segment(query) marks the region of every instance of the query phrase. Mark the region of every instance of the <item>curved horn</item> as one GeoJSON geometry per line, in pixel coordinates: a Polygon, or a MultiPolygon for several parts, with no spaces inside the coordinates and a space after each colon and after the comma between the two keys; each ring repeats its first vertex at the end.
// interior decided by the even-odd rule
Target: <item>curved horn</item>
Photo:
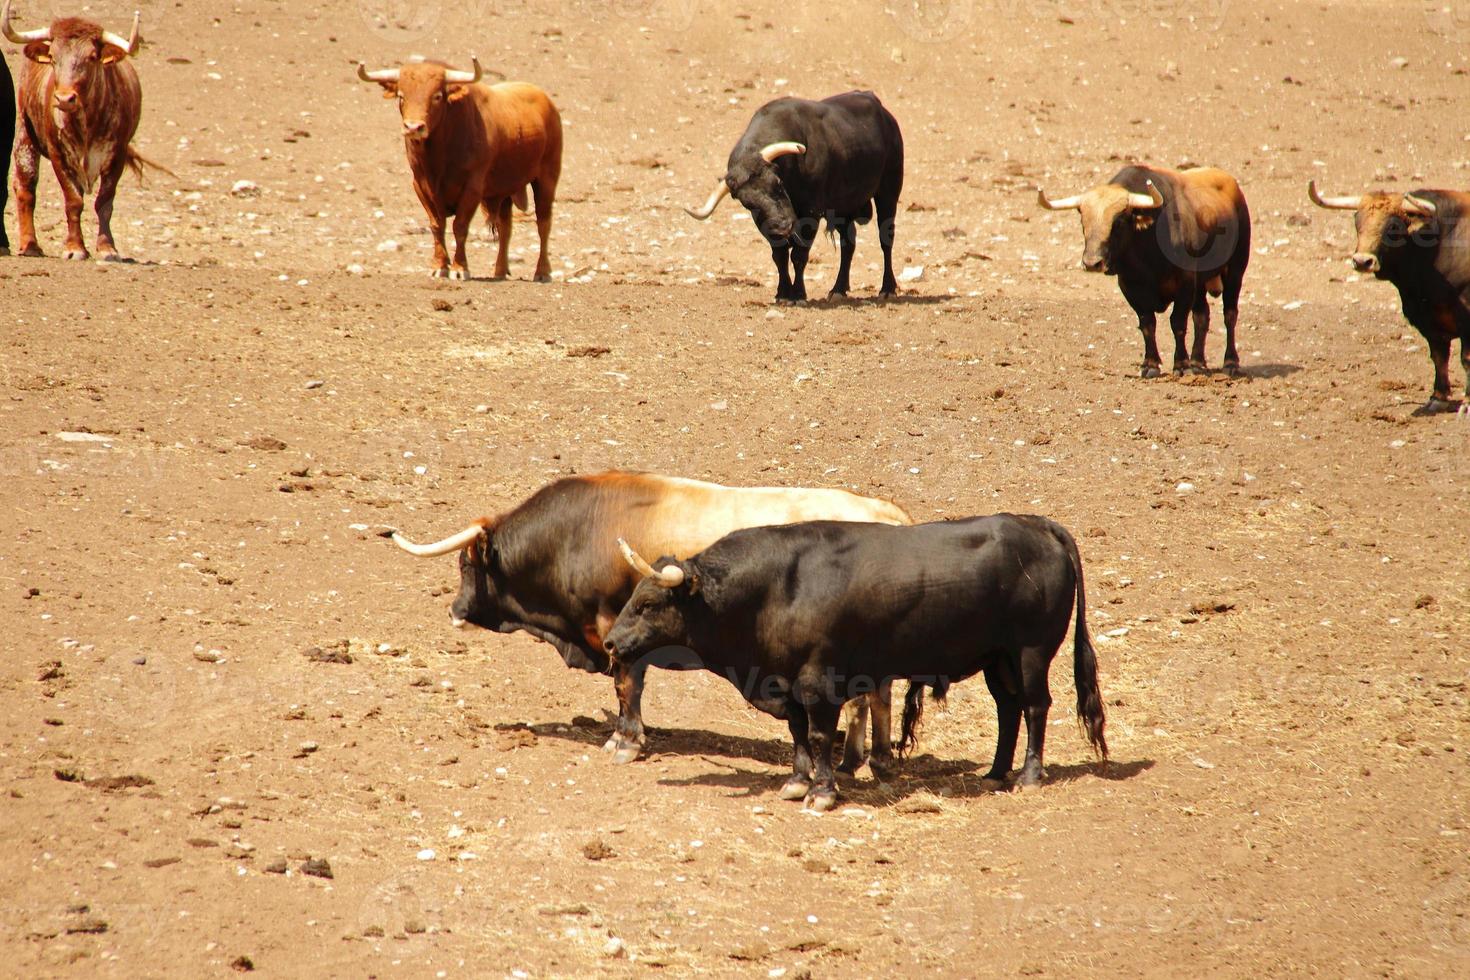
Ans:
{"type": "Polygon", "coordinates": [[[1041,207],[1050,210],[1062,210],[1079,209],[1085,195],[1080,194],[1065,198],[1053,200],[1047,198],[1043,189],[1038,188],[1038,202],[1041,207]]]}
{"type": "Polygon", "coordinates": [[[50,39],[50,26],[28,31],[16,31],[11,25],[11,0],[5,0],[3,11],[0,15],[0,30],[7,39],[14,43],[21,44],[50,39]]]}
{"type": "Polygon", "coordinates": [[[1146,184],[1149,194],[1129,193],[1129,206],[1136,209],[1156,209],[1164,205],[1164,198],[1150,179],[1146,184]]]}
{"type": "Polygon", "coordinates": [[[107,31],[102,32],[102,40],[106,43],[118,47],[130,56],[138,43],[141,14],[136,9],[129,38],[125,41],[117,34],[107,31]]]}
{"type": "Polygon", "coordinates": [[[445,82],[461,84],[473,84],[479,82],[483,75],[483,70],[476,57],[472,56],[473,72],[468,72],[451,69],[445,71],[445,82]]]}
{"type": "Polygon", "coordinates": [[[683,569],[676,565],[669,565],[661,570],[656,570],[627,544],[620,536],[617,541],[625,559],[640,575],[651,578],[659,585],[665,588],[674,588],[681,584],[685,578],[683,569]]]}
{"type": "Polygon", "coordinates": [[[364,63],[359,62],[357,68],[358,77],[365,82],[398,82],[400,70],[396,68],[375,70],[371,71],[367,70],[364,63]]]}
{"type": "Polygon", "coordinates": [[[1314,180],[1309,180],[1308,191],[1309,199],[1317,206],[1328,209],[1351,210],[1355,211],[1359,209],[1363,200],[1362,196],[1350,196],[1324,197],[1319,194],[1314,180]]]}
{"type": "Polygon", "coordinates": [[[1406,212],[1434,218],[1437,214],[1437,205],[1433,202],[1406,192],[1403,196],[1404,208],[1406,212]]]}
{"type": "Polygon", "coordinates": [[[770,163],[783,156],[795,154],[796,155],[804,155],[807,151],[806,145],[797,142],[786,141],[769,144],[760,151],[760,155],[765,162],[770,163]]]}
{"type": "Polygon", "coordinates": [[[463,530],[440,541],[421,545],[411,542],[395,531],[392,535],[392,539],[402,550],[419,557],[434,557],[460,551],[479,540],[485,535],[485,528],[478,524],[473,524],[463,530]]]}
{"type": "Polygon", "coordinates": [[[709,218],[721,200],[729,194],[729,187],[725,180],[720,178],[716,189],[712,193],[704,205],[698,209],[685,208],[687,214],[699,220],[705,220],[709,218]]]}

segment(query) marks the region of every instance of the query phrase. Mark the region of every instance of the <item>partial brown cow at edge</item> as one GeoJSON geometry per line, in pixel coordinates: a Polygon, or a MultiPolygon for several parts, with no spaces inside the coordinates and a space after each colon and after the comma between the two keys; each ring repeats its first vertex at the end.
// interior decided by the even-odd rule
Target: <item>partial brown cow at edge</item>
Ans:
{"type": "Polygon", "coordinates": [[[459,71],[435,61],[410,61],[400,67],[370,71],[359,63],[358,77],[383,86],[386,98],[397,98],[414,189],[426,212],[434,239],[433,278],[469,279],[465,243],[475,211],[482,207],[498,238],[499,247],[493,278],[507,277],[512,203],[526,211],[528,185],[534,193],[540,248],[534,279],[550,282],[548,246],[554,200],[561,169],[562,137],[560,114],[544,91],[527,83],[480,84],[484,69],[472,58],[473,72],[459,71]],[[446,219],[452,217],[456,251],[451,263],[444,243],[446,219]]]}

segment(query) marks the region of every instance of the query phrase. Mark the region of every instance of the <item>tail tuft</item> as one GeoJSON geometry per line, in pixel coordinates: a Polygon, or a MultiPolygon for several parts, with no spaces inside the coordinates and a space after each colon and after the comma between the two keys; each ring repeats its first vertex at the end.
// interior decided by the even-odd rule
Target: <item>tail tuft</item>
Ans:
{"type": "MultiPolygon", "coordinates": [[[[924,714],[923,697],[926,684],[911,680],[905,699],[905,704],[901,724],[901,736],[898,749],[900,757],[907,757],[916,745],[918,732],[924,714]]],[[[932,699],[942,703],[947,695],[950,685],[949,678],[938,678],[932,682],[932,699]]]]}
{"type": "Polygon", "coordinates": [[[145,173],[145,167],[162,173],[177,180],[177,175],[169,169],[154,161],[145,157],[130,145],[127,149],[125,166],[134,173],[140,183],[144,183],[145,173]]]}

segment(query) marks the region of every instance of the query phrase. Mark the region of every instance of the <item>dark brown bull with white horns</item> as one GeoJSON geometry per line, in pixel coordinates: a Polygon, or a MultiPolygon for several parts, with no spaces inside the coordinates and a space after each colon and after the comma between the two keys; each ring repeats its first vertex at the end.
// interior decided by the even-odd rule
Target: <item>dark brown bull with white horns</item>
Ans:
{"type": "Polygon", "coordinates": [[[1180,376],[1187,370],[1206,371],[1205,347],[1210,317],[1207,295],[1221,296],[1227,338],[1222,366],[1230,376],[1240,373],[1235,339],[1239,296],[1250,253],[1251,223],[1246,201],[1236,181],[1221,169],[1199,168],[1177,171],[1155,166],[1135,165],[1122,168],[1109,182],[1064,199],[1050,199],[1039,189],[1039,205],[1050,210],[1079,210],[1085,242],[1082,264],[1087,271],[1117,276],[1120,290],[1136,315],[1146,348],[1140,374],[1147,379],[1160,375],[1161,357],[1156,340],[1156,315],[1172,307],[1169,318],[1175,341],[1173,372],[1180,376]],[[1195,323],[1192,348],[1185,344],[1191,312],[1195,323]]]}
{"type": "Polygon", "coordinates": [[[11,0],[5,0],[0,17],[0,33],[13,43],[24,45],[25,62],[19,78],[19,130],[14,149],[14,186],[18,229],[17,252],[28,257],[44,255],[35,235],[34,209],[40,157],[50,160],[62,192],[67,225],[65,259],[85,260],[90,257],[82,238],[81,217],[85,195],[96,189],[95,211],[99,226],[95,246],[100,261],[120,260],[110,229],[117,184],[124,170],[131,169],[140,175],[143,165],[158,166],[143,158],[131,144],[141,117],[141,87],[130,57],[138,46],[140,15],[135,13],[130,36],[125,38],[81,18],[60,18],[43,28],[18,30],[11,25],[11,0]]]}
{"type": "Polygon", "coordinates": [[[1455,338],[1460,341],[1460,358],[1466,377],[1466,397],[1458,406],[1458,415],[1470,419],[1470,221],[1470,193],[1422,188],[1408,193],[1373,192],[1361,195],[1326,197],[1319,194],[1313,180],[1308,186],[1309,199],[1321,208],[1353,211],[1358,240],[1351,261],[1356,270],[1390,282],[1399,290],[1404,317],[1427,341],[1434,367],[1434,383],[1429,401],[1420,411],[1426,414],[1454,410],[1449,377],[1450,350],[1455,338]]]}

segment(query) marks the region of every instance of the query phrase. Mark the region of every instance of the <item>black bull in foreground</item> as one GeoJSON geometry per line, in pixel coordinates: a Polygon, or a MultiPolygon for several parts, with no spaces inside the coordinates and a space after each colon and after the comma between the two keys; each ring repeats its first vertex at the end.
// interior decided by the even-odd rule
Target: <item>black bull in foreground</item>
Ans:
{"type": "Polygon", "coordinates": [[[687,211],[700,221],[709,218],[724,195],[732,195],[749,210],[758,230],[770,245],[778,273],[777,301],[805,301],[804,270],[821,221],[839,238],[841,250],[840,266],[830,295],[845,296],[850,287],[849,271],[856,244],[857,224],[866,223],[876,214],[884,265],[881,294],[887,297],[898,290],[892,263],[895,213],[903,182],[904,146],[898,123],[872,92],[850,92],[819,101],[780,98],[759,108],[729,156],[727,170],[703,207],[687,211]]]}
{"type": "MultiPolygon", "coordinates": [[[[1097,678],[1097,663],[1086,625],[1082,566],[1075,541],[1063,527],[1043,517],[1003,515],[904,527],[817,522],[736,531],[687,561],[663,557],[653,567],[624,545],[627,560],[645,575],[605,638],[620,700],[636,699],[641,662],[683,660],[686,668],[701,668],[727,677],[754,707],[788,722],[795,748],[793,773],[780,793],[785,799],[804,799],[813,810],[829,810],[837,796],[830,755],[842,705],[897,677],[931,687],[939,697],[951,683],[983,672],[998,709],[998,741],[989,779],[1005,779],[1011,768],[1023,713],[1029,735],[1020,784],[1039,783],[1049,705],[1048,668],[1067,632],[1075,600],[1074,666],[1078,716],[1093,747],[1106,759],[1105,718],[1097,678]]],[[[911,741],[923,690],[914,686],[904,715],[905,743],[911,741]]]]}

